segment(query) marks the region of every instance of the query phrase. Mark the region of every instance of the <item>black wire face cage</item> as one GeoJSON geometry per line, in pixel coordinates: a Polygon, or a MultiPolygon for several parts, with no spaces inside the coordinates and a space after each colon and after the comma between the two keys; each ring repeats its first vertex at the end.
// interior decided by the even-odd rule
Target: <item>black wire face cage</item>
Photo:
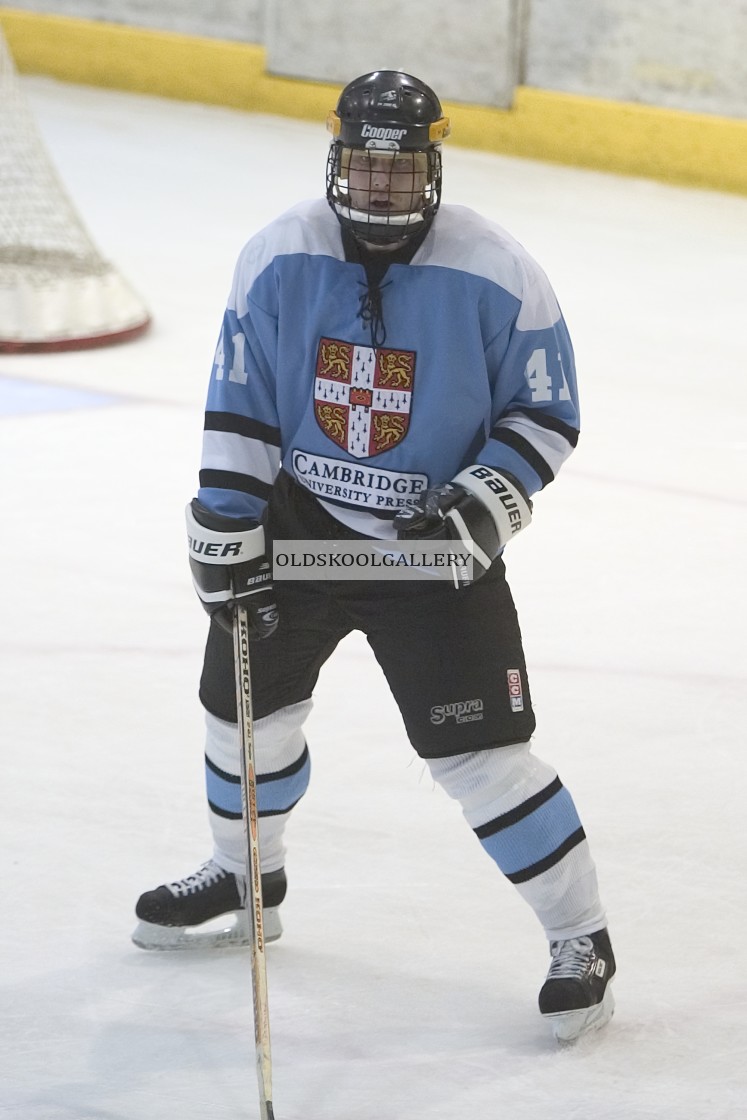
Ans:
{"type": "Polygon", "coordinates": [[[440,203],[441,191],[441,146],[415,150],[393,150],[347,146],[335,140],[330,147],[326,173],[327,198],[343,227],[349,229],[357,239],[372,245],[393,245],[404,242],[424,229],[434,217],[440,203]]]}

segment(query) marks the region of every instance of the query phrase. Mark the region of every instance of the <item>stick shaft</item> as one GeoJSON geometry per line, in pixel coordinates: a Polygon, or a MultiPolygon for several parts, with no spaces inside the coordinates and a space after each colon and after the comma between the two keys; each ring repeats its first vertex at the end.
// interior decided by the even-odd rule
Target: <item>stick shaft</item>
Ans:
{"type": "Polygon", "coordinates": [[[253,726],[249,646],[249,626],[246,608],[237,605],[234,622],[234,647],[239,738],[241,747],[241,775],[242,805],[247,845],[247,880],[246,901],[251,939],[251,962],[257,1074],[260,1094],[260,1112],[262,1120],[273,1120],[272,1095],[272,1071],[267,976],[263,922],[263,910],[253,726]]]}

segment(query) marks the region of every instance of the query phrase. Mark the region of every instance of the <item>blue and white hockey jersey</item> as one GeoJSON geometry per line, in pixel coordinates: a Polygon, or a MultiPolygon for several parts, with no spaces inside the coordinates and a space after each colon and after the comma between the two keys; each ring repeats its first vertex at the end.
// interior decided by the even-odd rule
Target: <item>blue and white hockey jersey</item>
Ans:
{"type": "Polygon", "coordinates": [[[199,500],[223,516],[260,518],[280,465],[338,518],[365,535],[391,537],[391,520],[398,508],[423,489],[446,482],[464,468],[478,462],[515,475],[530,495],[550,482],[575,445],[579,430],[573,347],[553,292],[542,270],[513,238],[469,209],[445,204],[409,264],[391,264],[381,284],[385,344],[375,347],[359,308],[368,286],[363,266],[345,260],[339,223],[324,199],[298,204],[249,241],[239,258],[214,362],[207,401],[199,500]]]}

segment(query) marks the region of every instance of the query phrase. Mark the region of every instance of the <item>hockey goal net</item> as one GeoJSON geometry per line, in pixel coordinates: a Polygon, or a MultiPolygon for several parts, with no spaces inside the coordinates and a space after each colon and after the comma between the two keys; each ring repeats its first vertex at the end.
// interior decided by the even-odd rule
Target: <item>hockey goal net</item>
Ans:
{"type": "Polygon", "coordinates": [[[149,313],[116,268],[101,255],[62,185],[44,145],[23,92],[5,37],[0,29],[0,352],[76,349],[121,341],[140,335],[149,324],[149,313]]]}

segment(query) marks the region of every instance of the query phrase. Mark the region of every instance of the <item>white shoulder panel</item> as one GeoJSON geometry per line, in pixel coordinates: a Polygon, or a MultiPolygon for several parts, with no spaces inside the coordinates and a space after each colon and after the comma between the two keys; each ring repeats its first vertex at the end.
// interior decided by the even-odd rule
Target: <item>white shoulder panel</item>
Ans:
{"type": "Polygon", "coordinates": [[[499,286],[521,301],[522,305],[517,321],[518,330],[533,330],[551,327],[560,317],[560,309],[546,275],[522,245],[505,230],[468,208],[454,205],[443,205],[439,210],[431,232],[413,260],[412,264],[456,269],[480,277],[499,286]]]}
{"type": "Polygon", "coordinates": [[[240,317],[247,311],[246,297],[256,279],[273,260],[280,256],[294,254],[325,255],[344,260],[338,221],[324,198],[301,202],[284,213],[250,239],[241,251],[237,264],[231,302],[236,298],[235,309],[240,317]]]}

